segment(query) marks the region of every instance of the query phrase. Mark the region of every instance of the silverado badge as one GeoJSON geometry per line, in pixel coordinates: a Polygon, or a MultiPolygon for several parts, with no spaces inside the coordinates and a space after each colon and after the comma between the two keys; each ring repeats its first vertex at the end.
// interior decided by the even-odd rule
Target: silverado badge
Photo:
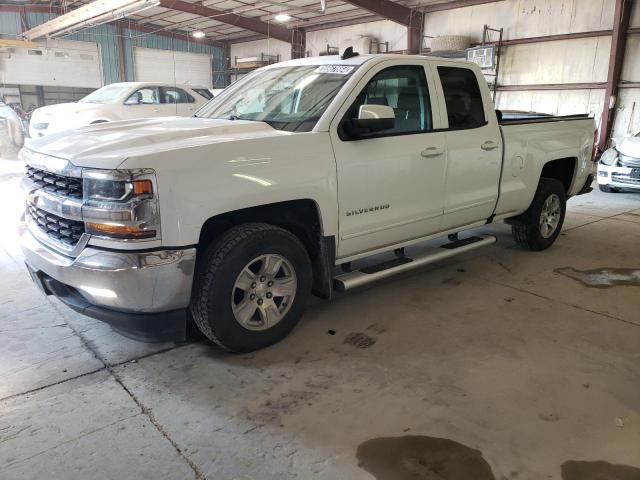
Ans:
{"type": "Polygon", "coordinates": [[[380,204],[382,205],[373,206],[357,209],[351,210],[347,210],[346,215],[347,216],[359,215],[361,214],[383,210],[390,208],[390,204],[380,204]]]}

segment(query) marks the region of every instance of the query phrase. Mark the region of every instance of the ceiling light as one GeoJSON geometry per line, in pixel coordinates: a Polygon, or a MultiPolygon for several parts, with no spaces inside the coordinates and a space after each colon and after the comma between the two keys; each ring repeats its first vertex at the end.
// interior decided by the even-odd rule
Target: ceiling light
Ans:
{"type": "Polygon", "coordinates": [[[22,36],[28,40],[33,40],[42,37],[47,37],[51,38],[72,33],[82,29],[95,26],[138,13],[160,4],[160,0],[94,0],[94,1],[39,25],[23,33],[22,36]]]}
{"type": "Polygon", "coordinates": [[[291,18],[291,16],[285,13],[282,13],[278,14],[274,17],[276,21],[281,22],[285,22],[290,20],[291,18]]]}
{"type": "Polygon", "coordinates": [[[196,31],[192,33],[192,36],[195,38],[199,38],[197,39],[203,38],[205,37],[205,33],[202,31],[196,31]]]}

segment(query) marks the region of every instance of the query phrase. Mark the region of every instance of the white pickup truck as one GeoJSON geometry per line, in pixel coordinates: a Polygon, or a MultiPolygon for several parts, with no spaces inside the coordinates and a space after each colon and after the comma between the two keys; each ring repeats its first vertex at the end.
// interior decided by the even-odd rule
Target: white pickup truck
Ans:
{"type": "Polygon", "coordinates": [[[542,250],[552,245],[561,231],[567,198],[590,191],[595,123],[586,116],[499,119],[480,68],[466,62],[416,56],[347,54],[288,61],[259,69],[228,88],[190,118],[165,118],[115,122],[85,127],[36,140],[21,154],[28,168],[23,183],[28,199],[21,237],[26,264],[36,284],[77,311],[102,320],[130,336],[161,339],[183,336],[190,316],[205,336],[230,351],[247,352],[270,345],[286,336],[298,322],[311,292],[329,299],[335,290],[345,290],[495,242],[493,235],[457,236],[464,230],[503,220],[511,223],[515,240],[527,249],[542,250]],[[440,237],[445,244],[423,250],[418,246],[440,237]]]}

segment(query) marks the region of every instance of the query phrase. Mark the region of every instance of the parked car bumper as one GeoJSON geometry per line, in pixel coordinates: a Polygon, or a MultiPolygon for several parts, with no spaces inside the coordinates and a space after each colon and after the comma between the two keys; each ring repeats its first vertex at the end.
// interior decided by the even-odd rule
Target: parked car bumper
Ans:
{"type": "Polygon", "coordinates": [[[27,267],[35,283],[48,295],[54,295],[71,308],[85,315],[105,321],[124,334],[146,340],[162,340],[183,338],[186,325],[186,310],[190,301],[196,254],[195,248],[164,250],[148,252],[116,251],[85,247],[75,259],[60,254],[40,243],[23,222],[20,227],[21,245],[27,267]]]}
{"type": "Polygon", "coordinates": [[[634,168],[618,166],[619,165],[608,166],[598,162],[597,175],[598,184],[617,188],[640,189],[640,168],[634,168]]]}

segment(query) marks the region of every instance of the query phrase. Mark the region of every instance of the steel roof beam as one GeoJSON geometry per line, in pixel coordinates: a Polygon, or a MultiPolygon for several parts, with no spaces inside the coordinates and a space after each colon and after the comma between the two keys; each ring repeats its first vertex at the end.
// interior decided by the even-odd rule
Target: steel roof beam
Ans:
{"type": "Polygon", "coordinates": [[[393,2],[389,0],[344,0],[348,3],[395,22],[407,27],[407,49],[409,53],[419,53],[422,42],[422,36],[424,16],[421,12],[393,2]]]}
{"type": "Polygon", "coordinates": [[[614,15],[614,21],[611,44],[608,73],[604,101],[604,106],[601,119],[601,128],[599,138],[598,147],[600,151],[605,150],[611,139],[616,107],[618,103],[617,98],[617,91],[622,69],[625,52],[628,31],[631,13],[631,7],[633,2],[630,0],[616,0],[614,15]]]}
{"type": "Polygon", "coordinates": [[[159,6],[169,9],[204,17],[211,18],[219,22],[235,26],[272,38],[283,41],[288,43],[292,43],[293,37],[293,31],[279,25],[274,25],[252,18],[243,16],[204,6],[200,4],[189,3],[182,0],[160,0],[159,6]]]}

